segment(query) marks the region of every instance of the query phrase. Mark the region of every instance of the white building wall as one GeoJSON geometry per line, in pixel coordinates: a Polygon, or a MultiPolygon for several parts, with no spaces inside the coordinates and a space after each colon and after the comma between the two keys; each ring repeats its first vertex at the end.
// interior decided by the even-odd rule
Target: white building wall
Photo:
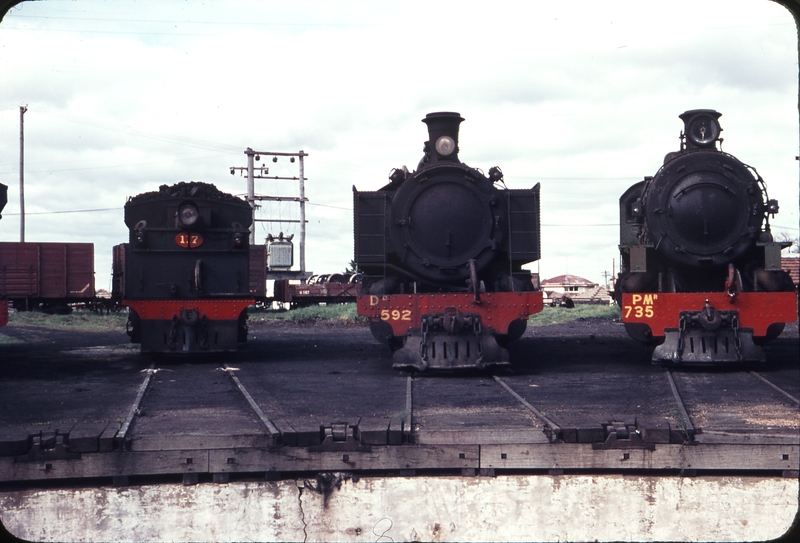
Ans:
{"type": "Polygon", "coordinates": [[[326,498],[315,490],[315,481],[302,480],[237,482],[227,484],[159,485],[0,492],[0,517],[8,530],[22,539],[37,541],[524,541],[718,541],[770,540],[788,531],[798,511],[798,480],[790,478],[738,477],[538,476],[371,478],[345,481],[326,498]]]}

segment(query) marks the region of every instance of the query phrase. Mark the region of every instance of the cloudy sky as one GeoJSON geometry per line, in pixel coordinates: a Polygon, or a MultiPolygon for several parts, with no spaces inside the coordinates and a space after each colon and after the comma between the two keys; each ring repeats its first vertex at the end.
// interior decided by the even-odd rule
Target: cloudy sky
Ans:
{"type": "MultiPolygon", "coordinates": [[[[129,196],[181,181],[207,181],[230,193],[244,194],[247,180],[230,174],[230,166],[246,166],[245,149],[306,153],[308,235],[307,268],[317,273],[341,271],[352,258],[352,186],[371,191],[385,184],[391,168],[417,165],[427,133],[421,119],[431,111],[461,112],[460,159],[484,171],[500,165],[510,188],[542,186],[543,259],[531,267],[545,278],[569,272],[600,282],[618,258],[618,197],[632,184],[657,171],[666,153],[678,148],[682,111],[706,107],[722,112],[723,148],[759,170],[782,209],[773,222],[775,232],[798,238],[798,103],[797,30],[788,10],[767,0],[488,2],[342,1],[44,1],[18,4],[0,22],[0,182],[9,186],[9,200],[0,223],[0,241],[19,241],[19,106],[24,105],[26,241],[94,241],[98,288],[110,288],[111,246],[128,240],[121,209],[129,196]]],[[[257,182],[258,194],[296,194],[296,184],[271,180],[257,182]]],[[[262,208],[260,218],[297,218],[296,206],[262,208]]],[[[257,240],[278,232],[297,233],[297,226],[258,223],[257,240]]],[[[270,175],[296,176],[297,165],[284,160],[270,166],[270,175]]]]}

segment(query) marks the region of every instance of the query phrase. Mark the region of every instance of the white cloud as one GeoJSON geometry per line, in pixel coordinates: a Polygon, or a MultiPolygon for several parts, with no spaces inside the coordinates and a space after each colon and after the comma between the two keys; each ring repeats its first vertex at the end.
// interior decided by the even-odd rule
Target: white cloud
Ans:
{"type": "MultiPolygon", "coordinates": [[[[629,185],[656,171],[666,153],[677,148],[682,123],[676,116],[687,109],[714,108],[723,113],[724,149],[759,169],[783,207],[775,222],[797,237],[797,48],[795,23],[784,8],[771,2],[740,1],[519,3],[425,2],[94,2],[83,0],[72,2],[25,2],[10,12],[0,25],[0,180],[10,186],[9,202],[0,225],[0,239],[16,240],[18,107],[26,103],[26,209],[40,211],[118,207],[121,211],[28,216],[28,240],[95,240],[99,286],[110,264],[110,246],[126,240],[121,208],[128,196],[180,181],[203,180],[235,193],[245,192],[245,179],[228,174],[229,166],[245,166],[244,148],[306,152],[307,196],[319,206],[308,206],[308,267],[318,273],[341,270],[352,257],[352,212],[323,206],[351,207],[353,185],[364,191],[381,187],[392,167],[417,165],[427,133],[420,119],[431,110],[455,110],[463,115],[460,158],[475,168],[501,167],[511,188],[542,183],[543,231],[541,274],[546,277],[569,271],[597,281],[617,256],[617,227],[618,215],[617,198],[629,185]]],[[[262,192],[289,190],[260,181],[262,192]]]]}

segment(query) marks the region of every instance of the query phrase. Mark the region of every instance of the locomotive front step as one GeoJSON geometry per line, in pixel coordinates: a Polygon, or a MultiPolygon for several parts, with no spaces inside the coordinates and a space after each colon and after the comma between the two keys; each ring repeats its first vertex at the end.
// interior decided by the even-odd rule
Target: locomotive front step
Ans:
{"type": "Polygon", "coordinates": [[[413,332],[407,336],[404,346],[393,353],[393,368],[421,371],[432,369],[463,369],[474,368],[481,369],[491,366],[509,365],[508,351],[499,346],[493,333],[485,329],[478,333],[451,334],[444,330],[428,331],[426,335],[421,332],[413,332]]]}
{"type": "Polygon", "coordinates": [[[752,329],[741,329],[725,328],[710,332],[700,328],[688,328],[682,331],[678,329],[665,329],[665,342],[655,348],[652,358],[654,364],[670,365],[693,364],[714,364],[766,362],[765,350],[754,342],[752,329]]]}

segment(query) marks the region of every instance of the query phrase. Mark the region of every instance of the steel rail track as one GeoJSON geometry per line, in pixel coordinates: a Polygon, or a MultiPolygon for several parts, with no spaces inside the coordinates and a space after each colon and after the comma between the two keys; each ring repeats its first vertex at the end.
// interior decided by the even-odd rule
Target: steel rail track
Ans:
{"type": "Polygon", "coordinates": [[[233,368],[224,363],[222,368],[228,375],[245,398],[250,406],[256,414],[261,422],[267,430],[269,436],[273,441],[277,440],[280,433],[278,429],[270,420],[252,397],[238,378],[234,372],[239,370],[237,368],[233,368]]]}
{"type": "MultiPolygon", "coordinates": [[[[99,450],[72,451],[77,439],[50,446],[44,433],[32,452],[0,458],[0,479],[15,481],[111,476],[115,484],[127,484],[130,476],[158,474],[183,475],[185,484],[196,484],[199,474],[212,475],[215,482],[228,481],[231,474],[264,473],[266,477],[299,471],[344,471],[413,474],[422,469],[459,470],[465,475],[491,475],[496,470],[532,470],[555,474],[577,469],[619,469],[681,470],[682,475],[694,475],[700,470],[780,470],[788,477],[796,473],[798,446],[791,439],[797,425],[775,428],[750,424],[751,406],[780,406],[780,416],[791,416],[800,405],[794,377],[780,373],[767,377],[753,371],[727,372],[715,375],[665,369],[666,384],[658,370],[620,368],[621,383],[637,397],[632,400],[626,395],[606,399],[605,386],[617,384],[607,378],[586,380],[568,374],[563,391],[570,392],[579,403],[560,404],[554,399],[562,392],[558,373],[542,372],[553,388],[533,389],[524,387],[532,375],[502,376],[486,373],[458,378],[385,372],[363,375],[361,367],[343,369],[338,359],[322,373],[349,374],[366,397],[364,405],[352,407],[352,382],[339,377],[328,380],[338,387],[332,401],[318,399],[329,389],[318,389],[294,378],[276,379],[268,370],[255,366],[237,367],[227,364],[199,364],[200,368],[225,372],[223,379],[209,379],[194,366],[168,369],[136,364],[125,379],[126,398],[135,390],[135,399],[116,403],[113,428],[109,428],[99,450]],[[294,419],[296,393],[312,394],[305,405],[312,405],[294,419]],[[160,371],[175,372],[176,378],[153,377],[160,371]],[[710,405],[721,410],[710,418],[704,410],[710,405]],[[279,394],[281,384],[301,385],[279,394]],[[249,407],[235,399],[243,395],[249,407]],[[726,392],[730,383],[739,387],[726,392]],[[595,387],[586,395],[583,387],[595,387]]],[[[6,447],[18,446],[8,438],[6,447]]]]}
{"type": "Polygon", "coordinates": [[[773,383],[758,373],[754,371],[747,372],[752,376],[760,380],[781,394],[789,399],[794,403],[800,407],[800,400],[773,383]]]}
{"type": "Polygon", "coordinates": [[[697,431],[694,426],[684,402],[677,387],[672,370],[668,369],[665,372],[670,388],[684,426],[684,430],[690,442],[694,440],[694,436],[697,431]]]}
{"type": "Polygon", "coordinates": [[[134,417],[139,413],[142,400],[153,375],[160,370],[155,369],[155,363],[151,363],[150,367],[142,372],[147,374],[138,391],[137,395],[122,425],[118,431],[116,436],[119,441],[124,442],[131,427],[134,421],[134,417]]]}
{"type": "Polygon", "coordinates": [[[527,401],[499,377],[493,374],[493,379],[526,408],[533,413],[536,417],[540,419],[550,431],[547,435],[551,436],[551,440],[557,439],[561,432],[560,426],[550,419],[542,412],[527,401]]]}
{"type": "Polygon", "coordinates": [[[413,417],[413,379],[410,375],[407,377],[406,392],[406,405],[405,409],[406,417],[406,424],[403,428],[407,428],[406,435],[407,437],[412,434],[414,429],[412,417],[413,417]]]}

